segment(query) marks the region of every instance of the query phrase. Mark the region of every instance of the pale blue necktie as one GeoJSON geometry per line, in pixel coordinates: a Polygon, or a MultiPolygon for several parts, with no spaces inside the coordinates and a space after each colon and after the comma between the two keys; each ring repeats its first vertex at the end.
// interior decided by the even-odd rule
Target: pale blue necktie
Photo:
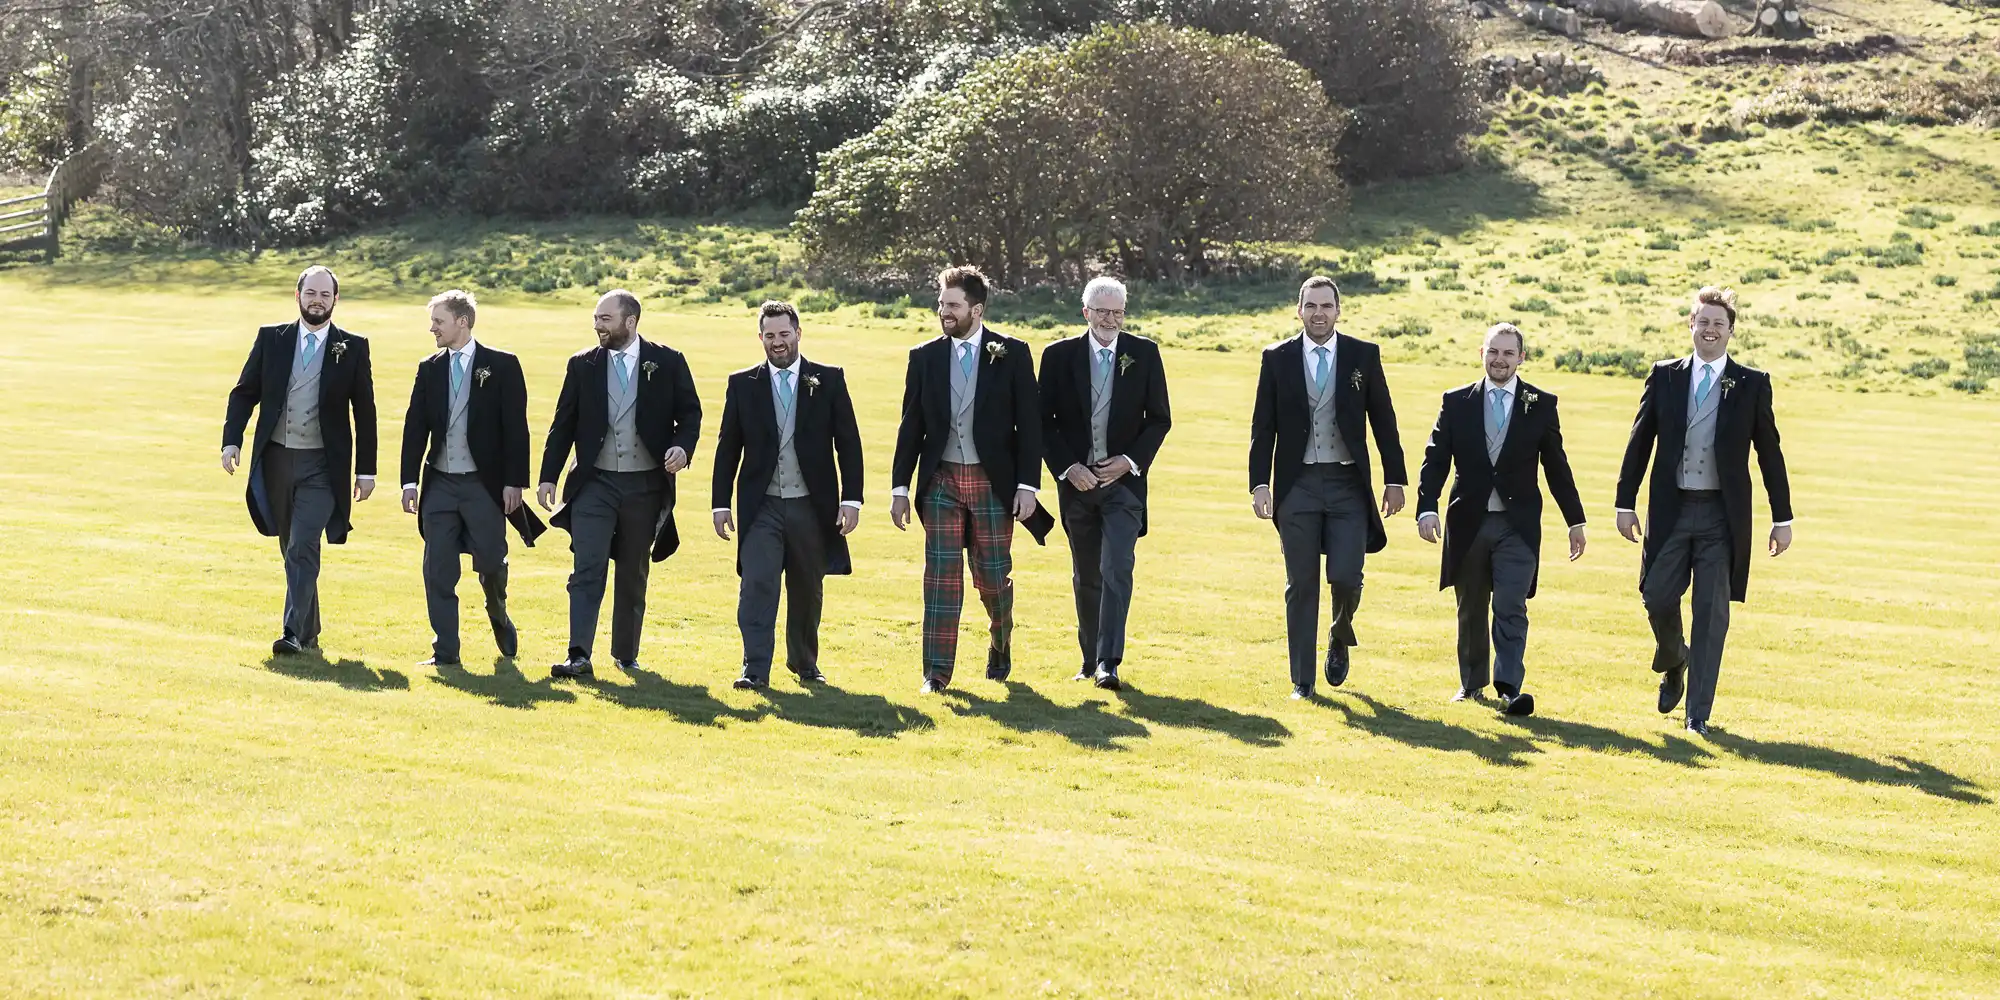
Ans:
{"type": "Polygon", "coordinates": [[[630,374],[626,355],[619,353],[614,355],[615,369],[622,392],[630,389],[630,374]]]}
{"type": "Polygon", "coordinates": [[[788,418],[792,411],[794,403],[794,395],[791,383],[793,373],[788,370],[779,370],[777,374],[779,381],[779,400],[784,417],[788,418]]]}
{"type": "Polygon", "coordinates": [[[1109,393],[1112,370],[1112,355],[1110,349],[1101,349],[1097,351],[1098,362],[1094,388],[1099,399],[1105,398],[1109,393]]]}
{"type": "Polygon", "coordinates": [[[465,371],[464,372],[465,356],[461,353],[453,351],[453,357],[451,391],[455,397],[461,392],[463,386],[465,371]]]}
{"type": "Polygon", "coordinates": [[[302,351],[299,358],[298,369],[303,371],[310,366],[315,353],[317,338],[313,333],[309,332],[305,335],[302,351]]]}
{"type": "Polygon", "coordinates": [[[1496,388],[1489,391],[1489,399],[1491,407],[1493,424],[1498,434],[1504,438],[1511,413],[1508,403],[1510,394],[1504,390],[1496,388]]]}
{"type": "Polygon", "coordinates": [[[1696,389],[1695,398],[1695,406],[1698,411],[1704,404],[1713,387],[1714,376],[1712,367],[1704,366],[1702,379],[1696,389]]]}
{"type": "Polygon", "coordinates": [[[1330,372],[1329,367],[1329,350],[1322,346],[1315,348],[1317,364],[1315,375],[1316,393],[1323,396],[1327,390],[1330,372]]]}
{"type": "Polygon", "coordinates": [[[963,375],[968,379],[972,376],[974,364],[972,346],[969,342],[960,345],[959,364],[963,375]]]}

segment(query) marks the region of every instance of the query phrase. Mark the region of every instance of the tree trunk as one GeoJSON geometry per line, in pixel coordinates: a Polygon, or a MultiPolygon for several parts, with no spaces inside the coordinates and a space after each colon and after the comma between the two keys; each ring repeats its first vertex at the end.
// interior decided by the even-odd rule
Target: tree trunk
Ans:
{"type": "Polygon", "coordinates": [[[64,119],[66,155],[82,149],[91,140],[94,109],[92,94],[92,63],[89,56],[90,40],[87,36],[87,19],[90,15],[80,4],[72,3],[62,7],[59,22],[59,33],[64,50],[65,88],[64,119]]]}
{"type": "Polygon", "coordinates": [[[1576,11],[1553,7],[1548,4],[1531,0],[1517,12],[1518,19],[1528,25],[1574,38],[1581,33],[1581,20],[1576,11]]]}
{"type": "Polygon", "coordinates": [[[1729,19],[1723,8],[1713,0],[1561,0],[1568,6],[1586,15],[1665,31],[1685,36],[1715,39],[1729,35],[1729,19]]]}
{"type": "Polygon", "coordinates": [[[1785,39],[1797,39],[1809,36],[1813,33],[1802,17],[1796,0],[1760,0],[1750,33],[1757,35],[1785,39]]]}

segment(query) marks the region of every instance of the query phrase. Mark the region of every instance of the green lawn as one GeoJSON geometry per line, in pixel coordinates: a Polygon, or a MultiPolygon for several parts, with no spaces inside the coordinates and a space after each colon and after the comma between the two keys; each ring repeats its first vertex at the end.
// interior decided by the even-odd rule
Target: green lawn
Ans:
{"type": "MultiPolygon", "coordinates": [[[[643,329],[689,353],[711,416],[682,500],[684,551],[655,572],[643,673],[551,685],[564,627],[563,538],[515,555],[513,614],[524,632],[519,666],[492,662],[469,629],[466,670],[430,671],[414,523],[395,508],[393,446],[350,545],[327,550],[325,662],[267,662],[283,586],[274,545],[249,527],[237,479],[215,467],[223,400],[258,322],[287,318],[290,279],[215,266],[204,283],[0,279],[0,855],[0,996],[1152,996],[1977,997],[2000,991],[2000,678],[2000,573],[1990,494],[2000,470],[2000,427],[1985,400],[1842,392],[1781,377],[1777,396],[1800,515],[1794,552],[1759,563],[1736,623],[1710,741],[1691,740],[1654,712],[1649,638],[1634,589],[1638,552],[1610,531],[1612,477],[1639,384],[1530,366],[1529,377],[1564,397],[1571,449],[1592,515],[1592,547],[1580,564],[1548,563],[1534,613],[1529,681],[1544,715],[1518,723],[1455,704],[1451,602],[1406,514],[1373,561],[1353,680],[1322,704],[1287,701],[1277,539],[1249,514],[1241,473],[1256,359],[1250,352],[1168,352],[1179,422],[1156,468],[1124,695],[1077,687],[1063,543],[1019,550],[1017,681],[917,695],[920,540],[887,524],[887,471],[904,353],[921,324],[808,316],[806,354],[851,372],[872,475],[853,576],[830,584],[824,656],[834,689],[737,693],[731,547],[706,533],[705,484],[724,374],[758,358],[746,315],[649,313],[643,329]]],[[[582,306],[501,298],[482,314],[480,335],[525,357],[538,447],[566,354],[591,342],[582,306]]],[[[352,292],[339,318],[374,339],[384,442],[396,441],[409,377],[429,342],[415,288],[352,292]]],[[[1442,389],[1472,378],[1451,351],[1390,369],[1413,465],[1442,389]]],[[[1365,337],[1393,318],[1387,298],[1356,298],[1347,327],[1365,337]]],[[[1268,315],[1223,331],[1249,341],[1281,331],[1268,315]]]]}

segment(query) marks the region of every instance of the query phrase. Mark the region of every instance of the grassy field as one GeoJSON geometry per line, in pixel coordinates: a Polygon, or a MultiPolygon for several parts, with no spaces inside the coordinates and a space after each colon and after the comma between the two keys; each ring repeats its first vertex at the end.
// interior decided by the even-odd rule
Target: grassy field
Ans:
{"type": "MultiPolygon", "coordinates": [[[[1318,704],[1286,701],[1277,539],[1248,513],[1241,471],[1255,360],[1250,352],[1168,352],[1179,422],[1155,470],[1154,534],[1143,543],[1126,693],[1076,687],[1065,550],[1021,546],[1016,681],[917,695],[920,540],[886,523],[887,467],[902,361],[917,325],[809,317],[806,354],[849,367],[868,445],[869,502],[856,543],[857,575],[830,584],[824,691],[737,692],[730,549],[702,526],[711,431],[683,493],[684,551],[655,572],[643,671],[552,685],[545,666],[562,652],[563,542],[515,552],[513,594],[523,659],[496,663],[469,631],[466,669],[414,668],[427,653],[415,526],[393,506],[394,452],[348,546],[328,549],[326,662],[267,661],[282,593],[278,560],[215,462],[222,402],[257,322],[287,317],[289,280],[218,268],[207,288],[0,278],[0,496],[0,996],[1140,996],[1980,997],[2000,990],[2000,742],[1991,485],[2000,474],[2000,431],[1984,401],[1841,392],[1781,377],[1778,398],[1800,516],[1794,552],[1758,565],[1731,644],[1711,740],[1691,740],[1653,712],[1648,638],[1634,588],[1638,553],[1609,530],[1612,478],[1637,383],[1531,366],[1530,377],[1561,395],[1593,526],[1584,561],[1547,564],[1530,650],[1541,716],[1517,722],[1455,704],[1451,605],[1406,514],[1371,567],[1357,666],[1348,687],[1318,704]]],[[[538,446],[566,354],[590,341],[583,307],[525,299],[489,306],[479,333],[527,360],[538,446]]],[[[339,318],[375,339],[384,441],[395,441],[410,373],[428,346],[419,291],[352,291],[339,318]]],[[[757,359],[748,318],[709,312],[649,313],[644,330],[689,352],[713,421],[725,373],[757,359]]],[[[1469,367],[1392,365],[1405,442],[1419,449],[1441,390],[1471,378],[1469,367]]],[[[1368,333],[1380,299],[1366,299],[1352,328],[1368,333]]],[[[1275,336],[1262,320],[1230,336],[1275,336]]]]}

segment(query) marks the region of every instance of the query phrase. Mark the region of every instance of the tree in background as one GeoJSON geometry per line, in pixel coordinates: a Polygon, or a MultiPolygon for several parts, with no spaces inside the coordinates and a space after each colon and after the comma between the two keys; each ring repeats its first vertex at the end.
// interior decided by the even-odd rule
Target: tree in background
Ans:
{"type": "Polygon", "coordinates": [[[823,161],[819,185],[798,218],[798,230],[815,264],[845,275],[922,274],[940,263],[976,263],[1004,287],[1040,280],[1076,281],[1114,258],[1134,278],[1173,278],[1208,274],[1213,249],[1239,242],[1306,238],[1342,201],[1334,151],[1344,121],[1309,74],[1267,43],[1148,24],[1103,27],[1074,45],[1037,47],[982,65],[949,91],[909,101],[875,131],[841,147],[823,161]]]}

